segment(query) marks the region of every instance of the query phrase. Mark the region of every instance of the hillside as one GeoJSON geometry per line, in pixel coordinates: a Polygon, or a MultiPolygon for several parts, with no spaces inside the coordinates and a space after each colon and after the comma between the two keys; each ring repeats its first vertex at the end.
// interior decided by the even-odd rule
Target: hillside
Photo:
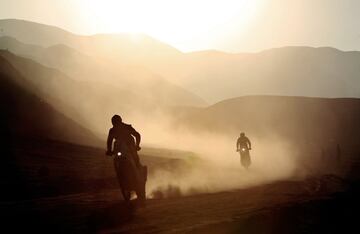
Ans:
{"type": "Polygon", "coordinates": [[[1,147],[6,153],[8,147],[12,144],[23,138],[44,139],[52,139],[83,144],[100,145],[101,141],[91,132],[57,111],[45,101],[29,91],[33,85],[26,81],[18,71],[6,60],[0,56],[0,69],[1,95],[0,99],[2,116],[1,119],[1,147]],[[18,85],[20,81],[23,86],[18,85]]]}
{"type": "Polygon", "coordinates": [[[246,96],[222,101],[209,107],[190,112],[187,116],[182,119],[191,129],[221,133],[235,137],[242,131],[246,132],[249,136],[262,139],[286,139],[294,143],[299,150],[302,147],[306,147],[306,149],[317,150],[327,146],[339,144],[349,149],[355,149],[359,150],[358,140],[360,136],[360,123],[356,120],[360,118],[360,99],[343,98],[335,99],[279,96],[246,96]]]}

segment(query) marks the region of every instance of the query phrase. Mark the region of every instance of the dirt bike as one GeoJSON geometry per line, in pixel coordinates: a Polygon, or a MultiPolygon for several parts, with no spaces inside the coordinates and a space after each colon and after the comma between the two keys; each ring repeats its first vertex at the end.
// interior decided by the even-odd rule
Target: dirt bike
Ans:
{"type": "Polygon", "coordinates": [[[116,150],[113,152],[114,160],[114,166],[116,171],[117,179],[118,180],[122,195],[125,201],[129,202],[131,198],[132,193],[135,192],[139,201],[144,202],[146,198],[145,189],[146,182],[147,178],[147,167],[141,165],[137,167],[134,158],[131,154],[131,150],[116,150]]]}
{"type": "Polygon", "coordinates": [[[241,164],[244,168],[248,169],[251,164],[251,160],[249,150],[252,150],[246,147],[241,147],[241,148],[237,150],[240,154],[240,160],[241,164]]]}

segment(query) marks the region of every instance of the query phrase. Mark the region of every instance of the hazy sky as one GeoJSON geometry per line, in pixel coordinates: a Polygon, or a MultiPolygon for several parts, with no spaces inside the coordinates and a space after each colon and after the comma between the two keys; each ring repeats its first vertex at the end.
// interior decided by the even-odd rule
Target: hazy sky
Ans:
{"type": "Polygon", "coordinates": [[[112,33],[117,32],[143,32],[185,51],[208,49],[214,49],[232,52],[247,52],[292,45],[325,46],[335,47],[344,50],[360,50],[360,0],[127,0],[0,0],[0,19],[11,18],[23,19],[58,26],[72,32],[79,34],[112,33]]]}

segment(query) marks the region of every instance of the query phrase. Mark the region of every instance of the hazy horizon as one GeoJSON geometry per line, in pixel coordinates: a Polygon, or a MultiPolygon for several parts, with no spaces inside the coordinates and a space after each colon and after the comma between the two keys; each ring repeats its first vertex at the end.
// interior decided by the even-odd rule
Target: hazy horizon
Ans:
{"type": "Polygon", "coordinates": [[[37,0],[29,2],[22,0],[9,1],[5,0],[0,4],[0,19],[20,19],[55,26],[76,34],[83,35],[123,33],[143,33],[172,46],[184,52],[207,50],[217,50],[231,53],[250,52],[257,52],[273,48],[292,46],[331,47],[346,51],[360,51],[360,33],[358,29],[360,25],[360,17],[357,13],[357,9],[360,9],[360,2],[353,0],[342,1],[324,0],[314,2],[309,0],[301,1],[262,0],[250,1],[246,0],[236,1],[231,0],[221,1],[165,1],[159,0],[150,2],[144,1],[108,1],[102,2],[77,0],[72,2],[37,0]]]}

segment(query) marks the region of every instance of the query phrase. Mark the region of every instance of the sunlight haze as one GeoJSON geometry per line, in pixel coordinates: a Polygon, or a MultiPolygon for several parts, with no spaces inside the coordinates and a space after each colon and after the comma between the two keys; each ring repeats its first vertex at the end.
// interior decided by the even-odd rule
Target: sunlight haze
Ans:
{"type": "MultiPolygon", "coordinates": [[[[239,32],[243,28],[247,27],[251,20],[256,14],[260,7],[260,4],[263,0],[250,1],[246,0],[204,1],[205,0],[193,1],[189,0],[175,1],[158,0],[152,1],[141,0],[129,1],[100,1],[90,0],[92,1],[78,0],[77,6],[81,15],[89,20],[90,24],[83,25],[90,30],[88,31],[97,32],[103,31],[115,33],[122,32],[145,33],[184,50],[191,50],[196,49],[196,41],[202,38],[216,28],[221,27],[232,20],[236,20],[239,27],[239,32]]],[[[201,45],[211,47],[211,44],[204,39],[205,45],[201,45]]],[[[217,38],[212,39],[216,42],[217,38]]]]}
{"type": "Polygon", "coordinates": [[[144,33],[186,52],[191,51],[212,49],[230,52],[255,52],[275,47],[290,46],[329,46],[344,50],[360,50],[360,44],[360,21],[358,11],[360,7],[360,1],[352,0],[339,1],[335,0],[300,1],[270,0],[216,0],[208,1],[202,0],[192,1],[188,0],[176,1],[157,0],[151,1],[141,0],[125,1],[107,0],[103,1],[89,0],[60,1],[38,0],[31,1],[31,6],[27,0],[2,0],[0,4],[0,19],[17,18],[57,26],[78,34],[117,33],[127,32],[132,33],[144,33]]]}

